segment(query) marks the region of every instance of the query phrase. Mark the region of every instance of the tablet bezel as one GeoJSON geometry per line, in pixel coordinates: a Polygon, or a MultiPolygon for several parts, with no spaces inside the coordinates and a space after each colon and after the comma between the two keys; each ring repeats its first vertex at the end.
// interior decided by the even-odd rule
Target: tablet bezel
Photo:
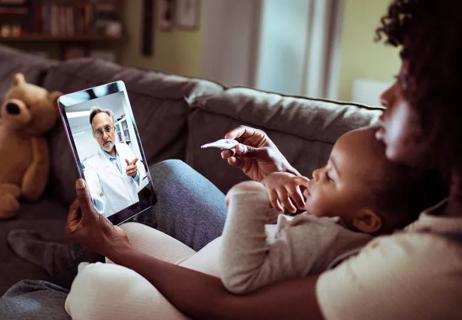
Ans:
{"type": "Polygon", "coordinates": [[[122,210],[107,217],[113,224],[118,225],[130,219],[152,207],[155,203],[157,199],[154,189],[153,180],[150,174],[149,168],[147,164],[146,158],[137,127],[128,95],[124,82],[120,80],[88,88],[74,92],[62,95],[58,100],[59,111],[64,127],[68,141],[69,142],[79,177],[85,180],[84,174],[80,164],[81,164],[67,115],[66,108],[97,99],[113,94],[122,93],[125,100],[126,112],[128,112],[132,122],[133,127],[142,158],[143,166],[145,163],[146,174],[149,180],[148,186],[152,192],[148,199],[141,199],[137,202],[122,210]]]}

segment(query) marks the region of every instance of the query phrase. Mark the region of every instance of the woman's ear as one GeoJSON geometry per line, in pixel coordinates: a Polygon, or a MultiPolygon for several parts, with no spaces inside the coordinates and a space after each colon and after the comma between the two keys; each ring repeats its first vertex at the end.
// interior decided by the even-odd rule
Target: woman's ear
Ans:
{"type": "Polygon", "coordinates": [[[365,208],[360,210],[360,211],[353,219],[352,224],[358,231],[370,234],[372,234],[380,230],[383,224],[382,218],[373,210],[369,208],[365,208]]]}

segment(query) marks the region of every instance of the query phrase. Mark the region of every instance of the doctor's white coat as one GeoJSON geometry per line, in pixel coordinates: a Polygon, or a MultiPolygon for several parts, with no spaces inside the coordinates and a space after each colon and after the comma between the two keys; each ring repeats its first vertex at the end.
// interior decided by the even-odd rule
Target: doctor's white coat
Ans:
{"type": "Polygon", "coordinates": [[[119,157],[122,173],[119,170],[104,153],[100,147],[96,154],[84,161],[84,175],[95,206],[100,213],[107,217],[139,201],[138,192],[141,184],[146,175],[145,169],[141,159],[138,159],[137,164],[138,173],[139,177],[138,181],[125,173],[126,169],[126,164],[125,159],[132,161],[136,156],[130,148],[125,144],[116,142],[115,146],[119,157]]]}

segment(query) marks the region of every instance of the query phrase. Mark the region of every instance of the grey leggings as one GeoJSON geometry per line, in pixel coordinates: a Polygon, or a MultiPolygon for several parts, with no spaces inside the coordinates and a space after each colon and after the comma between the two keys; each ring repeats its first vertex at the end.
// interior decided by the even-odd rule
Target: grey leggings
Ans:
{"type": "MultiPolygon", "coordinates": [[[[224,194],[214,186],[211,182],[180,160],[167,160],[151,166],[150,171],[153,178],[158,201],[152,211],[136,217],[136,221],[147,224],[165,232],[193,248],[197,250],[221,234],[225,219],[226,211],[224,194]]],[[[0,299],[0,319],[4,320],[11,319],[19,320],[38,319],[46,319],[53,320],[70,318],[64,310],[64,303],[68,290],[47,282],[38,280],[23,280],[11,287],[0,299]]]]}

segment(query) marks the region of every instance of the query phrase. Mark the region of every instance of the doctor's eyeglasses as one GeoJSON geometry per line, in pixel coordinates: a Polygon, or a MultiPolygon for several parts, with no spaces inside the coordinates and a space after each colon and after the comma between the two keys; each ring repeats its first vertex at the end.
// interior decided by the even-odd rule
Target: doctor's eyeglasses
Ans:
{"type": "Polygon", "coordinates": [[[104,133],[109,134],[114,130],[114,126],[107,125],[102,128],[104,129],[97,129],[93,131],[93,135],[97,138],[102,137],[104,133]]]}

